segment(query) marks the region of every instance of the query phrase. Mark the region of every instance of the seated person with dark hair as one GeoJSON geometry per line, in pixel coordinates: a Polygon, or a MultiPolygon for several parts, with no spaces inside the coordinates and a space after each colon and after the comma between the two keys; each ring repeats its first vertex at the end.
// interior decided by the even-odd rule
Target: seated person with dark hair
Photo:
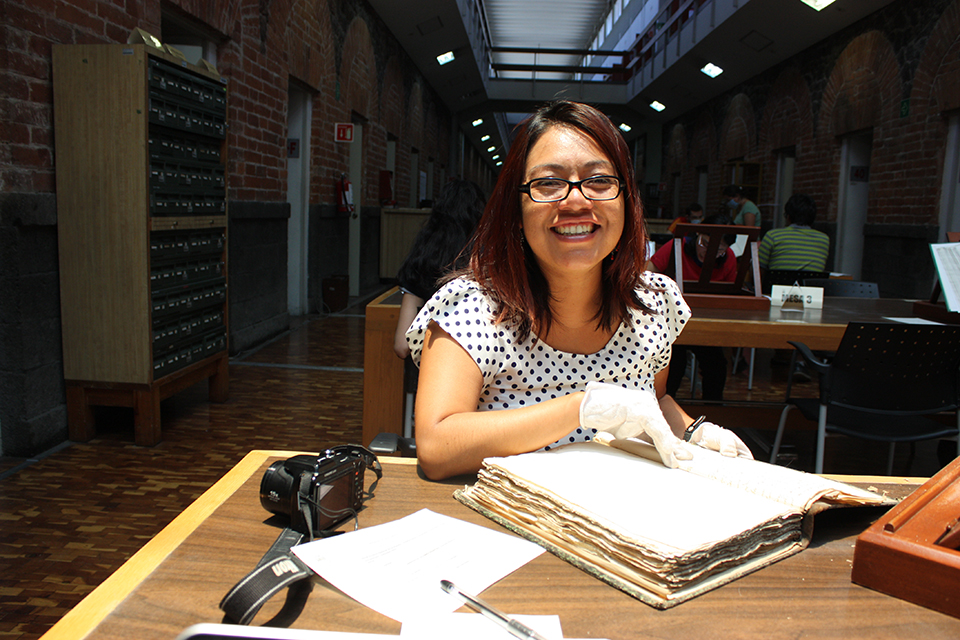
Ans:
{"type": "Polygon", "coordinates": [[[764,236],[759,247],[759,263],[762,270],[779,270],[821,272],[825,271],[830,242],[828,235],[812,228],[817,211],[816,204],[810,196],[798,193],[791,196],[785,205],[784,212],[788,226],[768,231],[764,236]]]}
{"type": "MultiPolygon", "coordinates": [[[[828,235],[812,228],[817,211],[814,199],[806,194],[795,193],[790,197],[784,207],[785,218],[788,226],[769,230],[764,236],[759,247],[759,264],[762,271],[761,279],[769,290],[769,281],[768,272],[772,270],[783,271],[825,272],[829,252],[830,240],[828,235]]],[[[810,381],[810,375],[806,371],[805,362],[801,359],[792,374],[794,381],[810,381]]],[[[778,362],[788,360],[787,351],[778,350],[774,361],[778,362]]]]}
{"type": "MultiPolygon", "coordinates": [[[[707,400],[722,400],[727,372],[727,359],[721,347],[681,345],[674,342],[666,392],[674,398],[684,376],[687,351],[692,352],[698,360],[702,378],[702,399],[707,400]]],[[[709,238],[707,234],[691,234],[683,239],[682,266],[682,280],[696,280],[700,278],[709,238]]],[[[738,270],[736,257],[730,247],[736,238],[736,234],[725,234],[720,244],[713,271],[710,281],[735,282],[738,270]]],[[[662,246],[646,263],[647,270],[662,273],[667,272],[673,263],[673,241],[662,246]]],[[[731,221],[728,216],[716,214],[704,218],[703,224],[730,225],[731,221]]]]}

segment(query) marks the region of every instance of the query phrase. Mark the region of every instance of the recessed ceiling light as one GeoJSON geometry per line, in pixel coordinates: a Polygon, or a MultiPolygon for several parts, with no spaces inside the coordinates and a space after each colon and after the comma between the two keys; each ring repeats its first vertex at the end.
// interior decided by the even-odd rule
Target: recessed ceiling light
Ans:
{"type": "Polygon", "coordinates": [[[498,154],[491,157],[492,160],[496,160],[500,158],[500,155],[498,154]]]}
{"type": "Polygon", "coordinates": [[[624,132],[628,132],[632,130],[632,129],[629,125],[625,123],[621,123],[619,126],[619,129],[624,132]]]}
{"type": "Polygon", "coordinates": [[[495,146],[491,146],[487,148],[488,153],[489,152],[493,152],[496,148],[495,146]]]}
{"type": "Polygon", "coordinates": [[[817,11],[819,11],[828,6],[834,2],[834,0],[800,0],[805,4],[811,7],[817,11]]]}
{"type": "Polygon", "coordinates": [[[472,125],[475,127],[480,125],[483,124],[483,120],[482,118],[478,118],[472,122],[472,125]]]}
{"type": "Polygon", "coordinates": [[[489,140],[491,136],[488,134],[486,135],[484,135],[481,139],[481,141],[485,142],[485,141],[489,140]]]}
{"type": "Polygon", "coordinates": [[[441,66],[453,61],[456,58],[452,50],[437,56],[437,61],[441,66]]]}
{"type": "Polygon", "coordinates": [[[657,101],[652,101],[649,106],[655,110],[659,112],[663,111],[666,107],[661,103],[657,101]]]}
{"type": "Polygon", "coordinates": [[[705,74],[712,78],[716,77],[723,73],[723,69],[711,63],[708,63],[700,70],[705,74]]]}
{"type": "Polygon", "coordinates": [[[502,165],[502,161],[498,161],[495,166],[500,166],[502,165]]]}

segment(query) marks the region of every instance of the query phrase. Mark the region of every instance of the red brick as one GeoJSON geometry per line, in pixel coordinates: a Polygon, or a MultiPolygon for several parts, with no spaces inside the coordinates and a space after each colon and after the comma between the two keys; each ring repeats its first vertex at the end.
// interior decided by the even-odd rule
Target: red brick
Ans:
{"type": "Polygon", "coordinates": [[[89,29],[92,24],[97,24],[102,30],[103,20],[96,16],[96,4],[90,1],[85,2],[81,0],[78,2],[58,2],[54,15],[56,18],[72,25],[89,29]]]}

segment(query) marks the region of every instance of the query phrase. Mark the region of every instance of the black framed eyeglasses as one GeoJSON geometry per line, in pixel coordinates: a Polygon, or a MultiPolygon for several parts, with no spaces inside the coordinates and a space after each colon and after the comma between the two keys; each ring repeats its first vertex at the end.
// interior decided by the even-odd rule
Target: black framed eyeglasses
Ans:
{"type": "Polygon", "coordinates": [[[577,188],[586,199],[594,201],[604,201],[616,199],[620,195],[622,188],[622,181],[618,176],[606,176],[591,177],[577,182],[556,178],[538,178],[519,186],[519,191],[526,194],[535,202],[541,203],[562,201],[569,196],[573,188],[577,188]]]}

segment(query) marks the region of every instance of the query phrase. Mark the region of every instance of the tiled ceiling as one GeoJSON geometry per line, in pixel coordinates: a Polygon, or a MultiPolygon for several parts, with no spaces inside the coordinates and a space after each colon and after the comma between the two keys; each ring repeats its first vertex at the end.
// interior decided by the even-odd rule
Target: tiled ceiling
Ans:
{"type": "MultiPolygon", "coordinates": [[[[485,10],[491,43],[494,48],[528,48],[578,50],[588,49],[606,16],[610,3],[604,0],[483,0],[481,4],[485,10]]],[[[581,63],[581,55],[544,55],[495,52],[492,57],[494,63],[562,65],[576,65],[581,63]]],[[[531,78],[531,72],[517,71],[504,71],[497,74],[502,78],[531,78]]],[[[541,73],[537,76],[543,79],[568,79],[572,74],[547,74],[541,73]]]]}

